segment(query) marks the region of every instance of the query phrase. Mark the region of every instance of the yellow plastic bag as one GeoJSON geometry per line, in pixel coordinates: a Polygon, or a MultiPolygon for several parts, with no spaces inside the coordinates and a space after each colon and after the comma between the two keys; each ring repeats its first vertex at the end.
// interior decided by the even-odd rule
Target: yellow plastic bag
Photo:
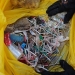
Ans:
{"type": "Polygon", "coordinates": [[[71,65],[75,68],[75,59],[74,61],[75,55],[75,13],[74,15],[71,22],[70,35],[70,44],[69,51],[68,60],[71,65]]]}
{"type": "MultiPolygon", "coordinates": [[[[24,8],[12,9],[12,7],[10,1],[11,0],[0,0],[0,65],[1,63],[0,68],[0,75],[40,75],[38,74],[30,67],[17,61],[15,58],[10,52],[7,48],[4,43],[4,30],[7,25],[13,23],[18,19],[24,16],[33,16],[46,15],[46,10],[48,6],[52,4],[52,3],[56,1],[57,0],[41,0],[41,2],[39,8],[35,9],[28,9],[24,8]]],[[[60,55],[62,56],[61,58],[65,60],[75,68],[75,46],[74,48],[75,42],[75,30],[74,32],[75,28],[75,22],[74,24],[75,16],[75,15],[74,15],[71,23],[70,36],[70,40],[69,45],[65,45],[60,55]]],[[[56,69],[55,67],[53,68],[54,72],[57,68],[60,68],[56,66],[56,69]]]]}

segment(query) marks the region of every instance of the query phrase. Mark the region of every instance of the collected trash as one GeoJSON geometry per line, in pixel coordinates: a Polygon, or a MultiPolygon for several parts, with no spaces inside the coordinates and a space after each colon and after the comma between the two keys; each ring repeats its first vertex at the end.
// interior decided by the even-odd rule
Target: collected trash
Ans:
{"type": "Polygon", "coordinates": [[[41,68],[42,69],[48,70],[48,69],[50,65],[54,65],[58,63],[57,62],[59,58],[57,55],[60,51],[59,48],[64,41],[64,45],[65,45],[65,41],[69,40],[69,32],[70,24],[63,24],[63,18],[64,20],[65,11],[64,13],[58,14],[54,16],[53,16],[47,21],[45,21],[43,16],[33,17],[32,16],[30,17],[24,18],[26,17],[24,17],[20,19],[14,23],[10,25],[8,25],[5,31],[4,41],[6,45],[14,56],[20,61],[31,66],[32,67],[37,71],[39,72],[41,68]]]}

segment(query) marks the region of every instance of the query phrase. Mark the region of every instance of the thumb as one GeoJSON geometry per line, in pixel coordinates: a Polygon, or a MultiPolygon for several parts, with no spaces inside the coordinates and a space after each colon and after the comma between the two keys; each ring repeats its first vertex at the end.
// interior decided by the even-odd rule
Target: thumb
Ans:
{"type": "Polygon", "coordinates": [[[71,9],[72,10],[67,11],[67,13],[64,18],[64,24],[68,23],[69,21],[72,17],[75,11],[75,10],[71,9]]]}

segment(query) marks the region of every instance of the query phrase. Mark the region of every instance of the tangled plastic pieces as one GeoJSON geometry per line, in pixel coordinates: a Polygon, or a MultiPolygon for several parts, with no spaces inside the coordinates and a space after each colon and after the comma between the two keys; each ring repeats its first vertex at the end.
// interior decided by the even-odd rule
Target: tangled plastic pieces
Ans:
{"type": "Polygon", "coordinates": [[[64,43],[65,45],[65,41],[69,40],[69,36],[68,38],[70,25],[69,23],[67,24],[63,24],[64,15],[66,14],[65,11],[64,13],[58,14],[54,16],[53,16],[47,21],[46,22],[43,16],[34,17],[30,17],[24,18],[24,17],[15,22],[14,24],[8,25],[5,31],[5,34],[4,41],[6,45],[14,56],[21,62],[22,62],[29,65],[35,69],[36,71],[40,72],[40,69],[48,70],[48,69],[50,65],[54,65],[57,64],[58,58],[60,58],[56,55],[60,52],[59,48],[62,44],[60,43],[64,43]]]}

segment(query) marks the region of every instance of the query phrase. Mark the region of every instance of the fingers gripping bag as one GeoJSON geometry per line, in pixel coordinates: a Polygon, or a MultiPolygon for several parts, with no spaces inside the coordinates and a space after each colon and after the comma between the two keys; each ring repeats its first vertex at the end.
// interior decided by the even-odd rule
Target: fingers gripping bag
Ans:
{"type": "MultiPolygon", "coordinates": [[[[17,60],[13,55],[8,49],[6,45],[4,43],[4,31],[7,26],[7,25],[11,24],[15,22],[22,17],[35,16],[37,16],[46,15],[46,11],[49,5],[50,5],[56,1],[57,0],[40,0],[39,6],[38,7],[36,6],[38,8],[26,8],[29,6],[25,7],[19,7],[21,8],[16,7],[13,7],[12,2],[11,4],[11,0],[0,0],[0,65],[1,63],[0,70],[0,75],[40,75],[34,71],[34,69],[29,66],[18,61],[17,60]]],[[[69,62],[69,64],[71,64],[74,68],[75,66],[75,59],[74,61],[75,55],[75,46],[74,48],[75,43],[74,38],[75,34],[74,36],[75,24],[74,26],[75,15],[74,15],[71,22],[70,33],[70,39],[69,43],[65,45],[62,51],[62,52],[64,55],[62,56],[62,60],[63,59],[69,62]]],[[[53,72],[54,70],[55,72],[58,67],[58,70],[60,70],[59,66],[56,66],[52,68],[53,72]]],[[[34,2],[33,3],[34,5],[34,2]]]]}

